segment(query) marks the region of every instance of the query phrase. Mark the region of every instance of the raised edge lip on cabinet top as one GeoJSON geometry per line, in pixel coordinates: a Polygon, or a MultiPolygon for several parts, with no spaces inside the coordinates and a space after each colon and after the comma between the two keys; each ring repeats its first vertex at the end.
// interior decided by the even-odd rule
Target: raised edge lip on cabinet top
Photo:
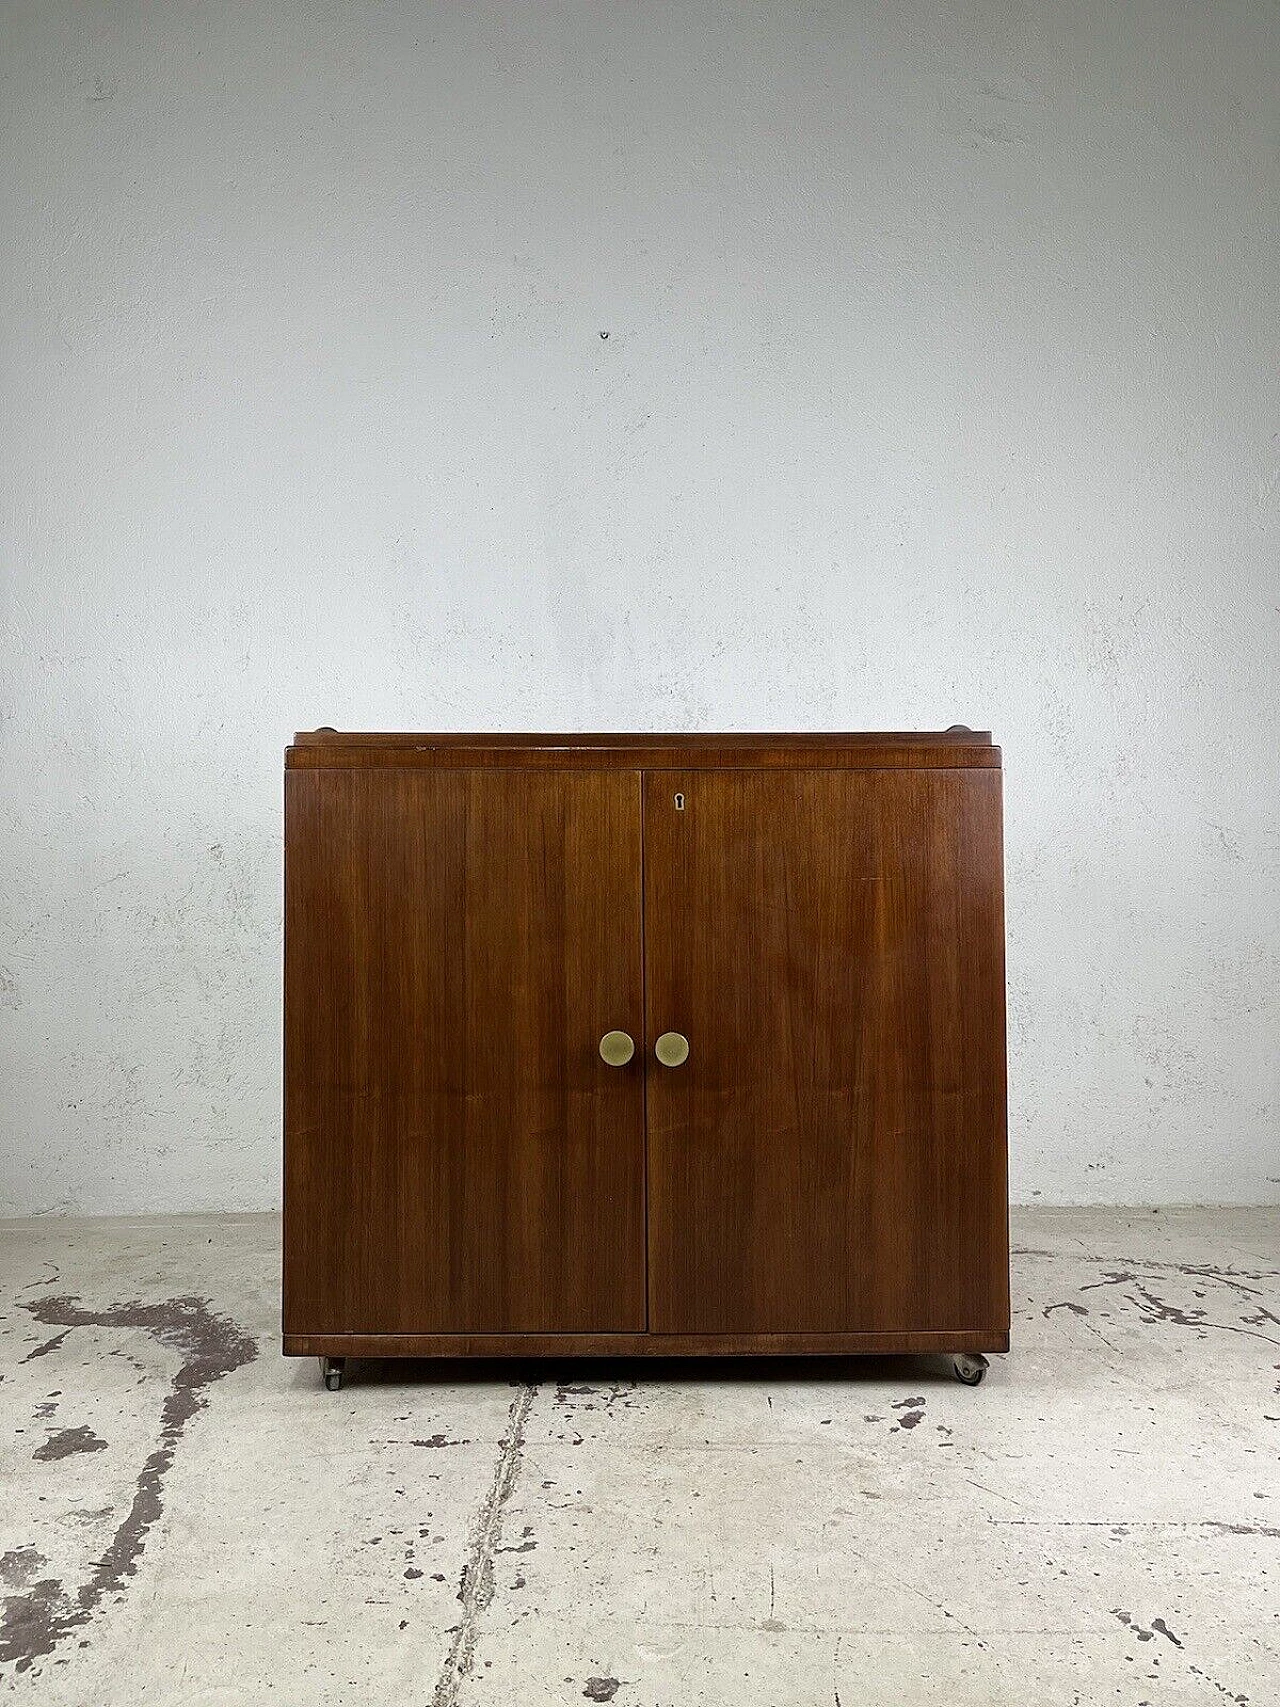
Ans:
{"type": "Polygon", "coordinates": [[[958,728],[934,732],[758,733],[663,734],[627,733],[470,733],[352,732],[323,729],[298,732],[286,753],[286,768],[354,768],[377,766],[574,769],[579,768],[675,769],[722,768],[1001,768],[1001,750],[993,745],[990,732],[958,728]]]}

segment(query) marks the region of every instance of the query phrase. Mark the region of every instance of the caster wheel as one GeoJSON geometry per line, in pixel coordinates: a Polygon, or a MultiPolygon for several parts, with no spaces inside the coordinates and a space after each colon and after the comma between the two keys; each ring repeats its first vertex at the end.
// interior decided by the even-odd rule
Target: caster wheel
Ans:
{"type": "Polygon", "coordinates": [[[322,1375],[326,1389],[330,1391],[340,1390],[342,1386],[345,1367],[345,1358],[337,1358],[321,1357],[320,1362],[322,1375]]]}
{"type": "Polygon", "coordinates": [[[989,1366],[987,1358],[981,1354],[960,1353],[955,1356],[953,1363],[954,1374],[961,1383],[968,1385],[978,1385],[983,1379],[989,1366]]]}

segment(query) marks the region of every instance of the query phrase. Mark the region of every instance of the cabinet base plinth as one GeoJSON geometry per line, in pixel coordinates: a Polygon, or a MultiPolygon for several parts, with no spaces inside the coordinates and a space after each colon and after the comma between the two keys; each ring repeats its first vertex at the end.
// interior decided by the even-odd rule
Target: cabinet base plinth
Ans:
{"type": "Polygon", "coordinates": [[[636,1357],[814,1355],[821,1356],[1007,1352],[1010,1343],[1008,1330],[945,1330],[874,1332],[672,1334],[627,1332],[466,1334],[356,1333],[286,1333],[283,1337],[284,1355],[337,1358],[636,1357]]]}

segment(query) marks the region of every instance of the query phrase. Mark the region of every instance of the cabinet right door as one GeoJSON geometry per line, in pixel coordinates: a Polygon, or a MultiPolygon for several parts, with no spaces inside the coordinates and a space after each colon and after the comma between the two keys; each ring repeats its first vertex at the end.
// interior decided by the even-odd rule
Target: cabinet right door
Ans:
{"type": "Polygon", "coordinates": [[[1008,1329],[1004,988],[1000,772],[975,769],[648,772],[645,777],[644,879],[647,1034],[649,1326],[655,1333],[758,1333],[1008,1329]],[[683,1065],[663,1067],[654,1046],[667,1031],[688,1039],[683,1065]]]}

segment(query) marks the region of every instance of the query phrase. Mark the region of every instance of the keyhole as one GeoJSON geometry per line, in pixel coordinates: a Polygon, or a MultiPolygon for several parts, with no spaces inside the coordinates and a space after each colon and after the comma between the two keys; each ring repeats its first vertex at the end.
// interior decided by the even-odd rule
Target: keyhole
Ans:
{"type": "Polygon", "coordinates": [[[685,810],[685,795],[681,792],[677,792],[674,797],[675,806],[677,810],[685,810]]]}

